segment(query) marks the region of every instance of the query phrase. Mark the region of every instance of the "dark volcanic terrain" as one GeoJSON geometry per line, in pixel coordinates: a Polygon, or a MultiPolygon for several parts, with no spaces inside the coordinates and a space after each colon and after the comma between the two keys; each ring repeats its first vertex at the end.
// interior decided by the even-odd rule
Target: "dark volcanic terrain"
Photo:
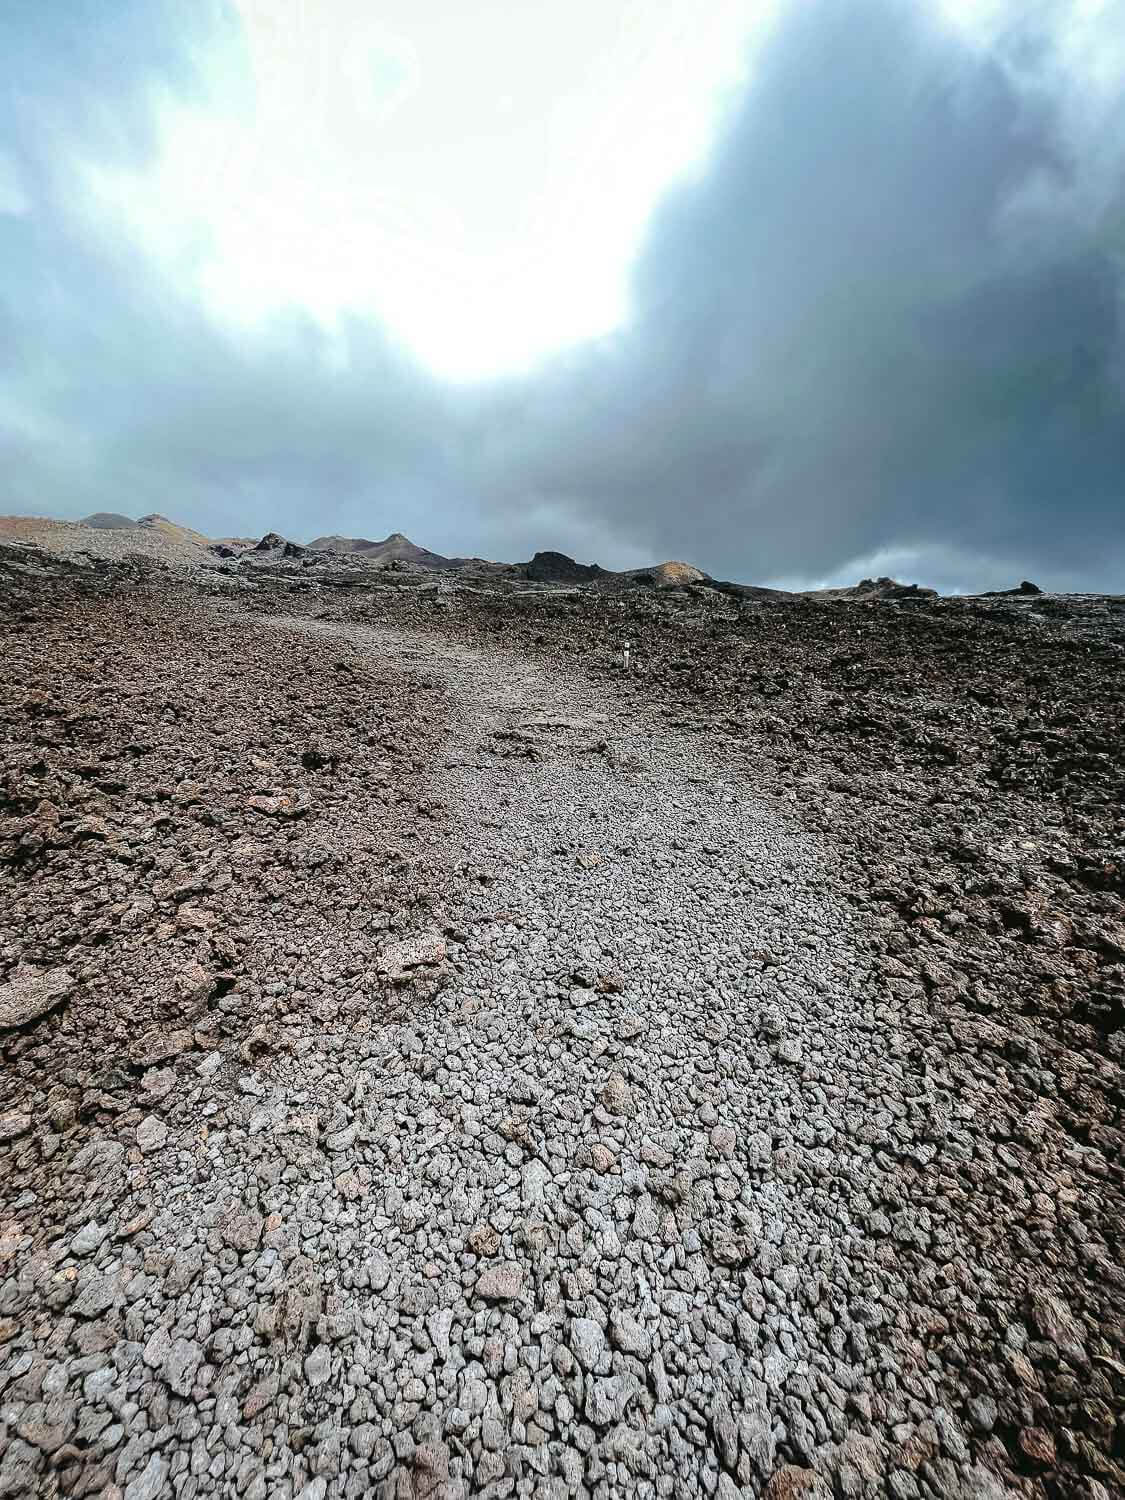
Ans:
{"type": "Polygon", "coordinates": [[[885,581],[804,597],[717,583],[678,563],[616,576],[552,553],[512,566],[390,555],[227,543],[223,553],[158,517],[120,528],[101,516],[84,527],[9,525],[0,540],[0,1495],[472,1496],[1084,1497],[1125,1494],[1125,600],[1033,591],[952,600],[885,581]]]}

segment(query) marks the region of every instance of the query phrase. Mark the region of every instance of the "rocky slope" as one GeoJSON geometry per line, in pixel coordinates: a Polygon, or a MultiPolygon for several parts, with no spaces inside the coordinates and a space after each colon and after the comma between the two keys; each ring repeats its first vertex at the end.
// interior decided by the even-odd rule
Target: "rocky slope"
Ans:
{"type": "Polygon", "coordinates": [[[183,527],[156,514],[148,515],[135,522],[112,513],[99,513],[81,522],[57,521],[43,518],[0,516],[0,545],[24,544],[65,558],[124,562],[131,558],[144,558],[153,563],[179,568],[210,565],[215,561],[209,539],[190,528],[183,527]]]}
{"type": "Polygon", "coordinates": [[[958,603],[873,589],[860,598],[793,600],[678,589],[427,582],[424,574],[373,573],[347,589],[270,567],[243,576],[59,559],[0,546],[0,623],[9,671],[0,682],[0,1041],[7,1092],[0,1139],[0,1494],[463,1495],[1110,1496],[1125,1484],[1123,1215],[1125,651],[1121,602],[1026,595],[958,603]]]}
{"type": "MultiPolygon", "coordinates": [[[[736,758],[747,785],[775,793],[838,849],[844,892],[862,922],[886,1022],[903,1028],[902,1053],[917,1081],[906,1119],[888,1109],[882,1154],[898,1168],[882,1254],[907,1269],[910,1285],[929,1287],[930,1313],[913,1335],[971,1436],[1009,1484],[1067,1494],[1121,1486],[1125,1280],[1122,1276],[1125,1044],[1125,600],[1030,594],[960,601],[913,599],[732,601],[707,590],[674,597],[467,595],[440,616],[439,632],[534,654],[558,674],[580,670],[619,684],[630,700],[659,706],[669,724],[736,758]]],[[[424,602],[399,598],[399,614],[427,626],[424,602]]]]}

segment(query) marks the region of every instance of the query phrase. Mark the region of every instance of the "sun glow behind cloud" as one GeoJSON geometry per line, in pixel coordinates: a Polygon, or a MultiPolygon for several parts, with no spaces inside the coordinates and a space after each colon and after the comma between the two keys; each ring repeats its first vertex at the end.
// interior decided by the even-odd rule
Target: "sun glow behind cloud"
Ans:
{"type": "Polygon", "coordinates": [[[750,44],[774,10],[772,0],[716,0],[702,11],[623,0],[573,0],[566,7],[485,0],[470,7],[394,0],[374,11],[360,0],[324,0],[312,8],[293,0],[240,0],[240,48],[221,44],[203,62],[208,87],[189,105],[166,98],[160,108],[159,155],[144,172],[90,167],[87,178],[100,214],[107,209],[180,277],[190,276],[214,312],[234,324],[254,323],[287,307],[303,308],[329,327],[345,311],[371,314],[432,370],[448,378],[468,379],[523,369],[554,350],[608,332],[627,318],[629,269],[650,214],[668,184],[702,162],[727,100],[744,77],[750,44]]]}

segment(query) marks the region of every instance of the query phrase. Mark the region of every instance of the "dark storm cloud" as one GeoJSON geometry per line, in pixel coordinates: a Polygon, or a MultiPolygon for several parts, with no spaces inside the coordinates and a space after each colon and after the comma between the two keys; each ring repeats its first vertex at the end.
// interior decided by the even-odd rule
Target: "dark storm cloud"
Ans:
{"type": "Polygon", "coordinates": [[[1096,164],[1081,159],[1088,122],[1076,116],[1057,48],[1067,12],[1058,9],[998,53],[977,53],[915,5],[826,3],[792,8],[701,180],[673,195],[657,217],[636,271],[634,324],[624,337],[567,361],[509,398],[506,429],[492,451],[496,477],[514,473],[520,487],[611,518],[622,536],[644,535],[655,552],[700,557],[711,568],[742,576],[823,575],[880,550],[956,550],[980,577],[996,564],[1124,586],[1125,409],[1122,381],[1122,171],[1125,161],[1121,92],[1096,164]]]}
{"type": "MultiPolygon", "coordinates": [[[[988,50],[974,50],[918,5],[822,0],[788,9],[697,181],[672,193],[657,214],[637,263],[630,327],[521,379],[474,390],[442,386],[358,318],[329,338],[306,316],[286,316],[251,334],[223,328],[112,231],[73,212],[75,152],[142,162],[152,149],[152,88],[192,90],[191,57],[218,28],[237,38],[226,12],[146,3],[135,7],[80,6],[3,8],[0,43],[22,82],[0,101],[0,138],[29,210],[0,217],[0,451],[7,479],[5,508],[76,516],[93,509],[158,510],[214,533],[408,530],[438,549],[510,557],[552,545],[611,562],[679,554],[727,577],[815,579],[888,552],[912,560],[914,575],[974,585],[1024,572],[1058,584],[1123,587],[1122,490],[1125,480],[1123,88],[1105,90],[1118,109],[1095,110],[1061,44],[1072,40],[1066,7],[1048,9],[988,50]]],[[[1102,19],[1108,40],[1125,14],[1102,19]]]]}

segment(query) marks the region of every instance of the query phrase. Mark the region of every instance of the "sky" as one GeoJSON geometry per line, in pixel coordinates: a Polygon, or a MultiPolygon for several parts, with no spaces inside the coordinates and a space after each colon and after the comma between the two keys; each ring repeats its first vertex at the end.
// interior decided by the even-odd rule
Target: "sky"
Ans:
{"type": "Polygon", "coordinates": [[[436,0],[5,0],[0,22],[0,511],[76,518],[95,510],[164,514],[215,535],[407,534],[440,552],[515,560],[547,547],[619,568],[676,556],[726,578],[801,587],[882,572],[951,590],[1009,586],[1027,576],[1048,587],[1125,590],[1125,0],[659,0],[478,0],[460,7],[436,0]]]}

